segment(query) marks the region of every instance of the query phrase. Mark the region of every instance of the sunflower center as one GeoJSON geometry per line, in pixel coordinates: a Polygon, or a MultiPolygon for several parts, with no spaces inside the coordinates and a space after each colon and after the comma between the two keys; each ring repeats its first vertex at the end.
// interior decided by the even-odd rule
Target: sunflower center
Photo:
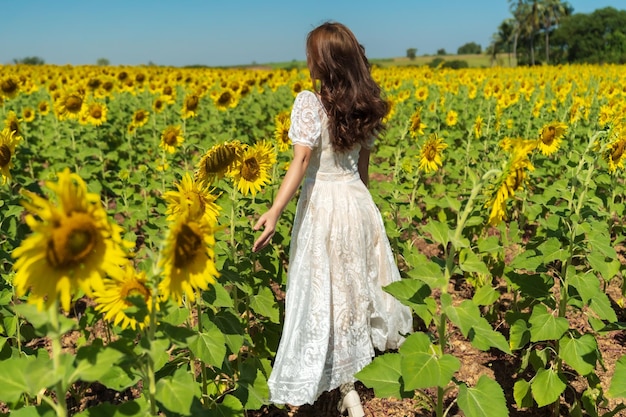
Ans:
{"type": "Polygon", "coordinates": [[[544,130],[542,137],[542,141],[545,145],[550,146],[553,142],[556,136],[556,130],[554,127],[550,126],[544,130]]]}
{"type": "Polygon", "coordinates": [[[189,111],[193,111],[197,109],[198,108],[199,100],[197,96],[195,95],[191,95],[193,96],[188,97],[186,101],[186,106],[189,111]]]}
{"type": "Polygon", "coordinates": [[[32,111],[29,109],[25,109],[24,112],[24,118],[30,118],[32,115],[32,111]]]}
{"type": "Polygon", "coordinates": [[[136,281],[129,284],[128,288],[124,288],[121,295],[124,300],[125,304],[130,307],[133,304],[129,301],[127,299],[134,296],[141,296],[146,302],[149,298],[150,294],[148,289],[144,285],[136,281]]]}
{"type": "Polygon", "coordinates": [[[177,132],[173,130],[168,130],[164,135],[164,141],[167,145],[172,146],[176,145],[177,141],[177,132]]]}
{"type": "Polygon", "coordinates": [[[11,158],[12,154],[10,148],[6,145],[4,144],[0,146],[0,167],[4,167],[8,166],[8,165],[11,160],[11,158]]]}
{"type": "Polygon", "coordinates": [[[101,119],[102,117],[102,112],[101,108],[97,107],[91,110],[91,116],[95,119],[101,119]]]}
{"type": "MultiPolygon", "coordinates": [[[[614,148],[611,152],[611,158],[613,162],[618,162],[621,158],[624,152],[624,148],[626,147],[626,141],[620,141],[614,148]]],[[[1,157],[0,160],[1,162],[1,157]]]]}
{"type": "Polygon", "coordinates": [[[67,98],[65,102],[65,106],[67,110],[73,113],[77,113],[81,110],[82,104],[83,102],[81,98],[75,95],[72,95],[67,98]]]}
{"type": "Polygon", "coordinates": [[[252,182],[256,181],[259,177],[260,172],[261,168],[256,158],[249,158],[243,161],[243,166],[241,172],[242,177],[246,180],[252,182]]]}
{"type": "Polygon", "coordinates": [[[165,86],[163,89],[163,94],[166,95],[172,95],[173,91],[171,86],[165,86]]]}
{"type": "Polygon", "coordinates": [[[11,120],[9,123],[9,130],[12,132],[19,133],[19,125],[17,121],[18,120],[11,120]]]}
{"type": "Polygon", "coordinates": [[[174,264],[176,268],[182,268],[189,264],[195,257],[202,247],[202,238],[197,234],[195,230],[190,227],[186,224],[183,224],[176,238],[176,244],[174,256],[174,264]]]}
{"type": "Polygon", "coordinates": [[[48,262],[54,267],[61,268],[79,265],[94,251],[97,243],[97,230],[92,217],[85,213],[79,212],[70,214],[70,217],[63,221],[53,230],[51,239],[49,240],[46,255],[48,262]]]}
{"type": "Polygon", "coordinates": [[[231,99],[231,94],[227,91],[221,94],[218,100],[218,103],[222,105],[225,105],[229,103],[231,99]]]}
{"type": "Polygon", "coordinates": [[[11,95],[12,94],[17,90],[18,86],[16,82],[11,78],[7,78],[9,79],[3,80],[0,84],[0,90],[7,95],[11,95]]]}
{"type": "Polygon", "coordinates": [[[437,151],[436,146],[432,145],[433,144],[428,144],[424,153],[427,160],[428,159],[430,161],[436,160],[435,159],[437,155],[437,151]]]}

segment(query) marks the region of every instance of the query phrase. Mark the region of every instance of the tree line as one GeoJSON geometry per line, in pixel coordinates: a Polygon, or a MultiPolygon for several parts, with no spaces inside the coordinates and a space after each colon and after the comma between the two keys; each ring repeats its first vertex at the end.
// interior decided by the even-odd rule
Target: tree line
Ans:
{"type": "Polygon", "coordinates": [[[507,53],[512,64],[525,65],[579,63],[607,63],[622,64],[626,63],[626,10],[618,10],[612,7],[601,8],[589,14],[575,13],[573,8],[567,1],[555,0],[509,0],[512,16],[501,23],[492,38],[492,42],[487,50],[495,58],[496,54],[507,53]]]}

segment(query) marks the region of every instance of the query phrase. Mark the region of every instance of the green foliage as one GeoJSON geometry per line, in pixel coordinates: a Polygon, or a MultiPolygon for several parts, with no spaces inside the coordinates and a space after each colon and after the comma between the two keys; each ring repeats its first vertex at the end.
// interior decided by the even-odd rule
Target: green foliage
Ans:
{"type": "Polygon", "coordinates": [[[464,54],[481,54],[482,52],[482,46],[474,42],[470,42],[463,45],[457,49],[457,54],[461,55],[464,54]]]}

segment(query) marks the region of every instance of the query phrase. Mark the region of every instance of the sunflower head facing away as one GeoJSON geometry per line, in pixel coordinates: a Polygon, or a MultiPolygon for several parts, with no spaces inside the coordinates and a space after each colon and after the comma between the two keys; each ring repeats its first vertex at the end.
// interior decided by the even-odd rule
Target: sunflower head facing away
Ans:
{"type": "Polygon", "coordinates": [[[239,141],[236,140],[215,145],[204,154],[196,167],[195,176],[196,181],[205,186],[212,184],[215,180],[220,179],[231,173],[236,162],[240,157],[245,147],[239,141]]]}
{"type": "Polygon", "coordinates": [[[7,128],[4,128],[0,133],[0,172],[2,183],[3,185],[12,178],[9,170],[13,167],[13,158],[16,146],[22,138],[7,128]]]}
{"type": "Polygon", "coordinates": [[[209,284],[214,283],[219,274],[215,266],[215,257],[213,248],[215,244],[214,231],[203,216],[197,220],[192,220],[186,215],[179,215],[171,224],[159,264],[163,271],[163,278],[158,287],[159,296],[165,299],[172,297],[178,304],[182,303],[183,297],[187,297],[188,301],[194,301],[196,291],[207,289],[209,284]]]}
{"type": "Polygon", "coordinates": [[[245,150],[241,157],[236,163],[232,176],[237,187],[241,193],[245,196],[250,193],[254,196],[266,184],[270,182],[270,172],[272,167],[276,162],[276,155],[270,143],[264,141],[260,141],[245,150]]]}
{"type": "Polygon", "coordinates": [[[102,288],[102,281],[106,275],[119,279],[122,273],[120,265],[126,264],[126,257],[121,236],[121,228],[109,222],[105,210],[101,204],[99,195],[88,192],[86,185],[80,177],[67,169],[58,174],[58,183],[47,182],[47,187],[54,192],[56,202],[45,199],[29,191],[23,192],[31,200],[22,203],[30,213],[26,217],[26,222],[33,232],[12,253],[15,260],[14,267],[16,274],[14,281],[18,295],[23,295],[30,291],[29,302],[35,303],[39,306],[50,306],[59,298],[62,309],[69,311],[72,296],[81,289],[89,295],[93,290],[102,288]]]}
{"type": "Polygon", "coordinates": [[[291,124],[290,113],[285,111],[278,114],[275,119],[275,138],[279,148],[281,152],[287,151],[290,147],[291,141],[288,135],[291,124]]]}
{"type": "Polygon", "coordinates": [[[449,146],[443,142],[443,140],[433,133],[426,142],[425,142],[420,151],[420,156],[419,169],[425,172],[437,171],[443,164],[442,155],[443,151],[449,146]]]}

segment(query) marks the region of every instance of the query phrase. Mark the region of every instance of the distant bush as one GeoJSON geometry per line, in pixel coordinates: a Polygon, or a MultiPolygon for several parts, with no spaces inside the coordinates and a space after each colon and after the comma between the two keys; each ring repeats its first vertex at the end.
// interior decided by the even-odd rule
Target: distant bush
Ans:
{"type": "Polygon", "coordinates": [[[469,68],[469,65],[467,61],[463,60],[452,60],[448,61],[445,61],[442,66],[444,68],[458,69],[465,68],[469,68]]]}

